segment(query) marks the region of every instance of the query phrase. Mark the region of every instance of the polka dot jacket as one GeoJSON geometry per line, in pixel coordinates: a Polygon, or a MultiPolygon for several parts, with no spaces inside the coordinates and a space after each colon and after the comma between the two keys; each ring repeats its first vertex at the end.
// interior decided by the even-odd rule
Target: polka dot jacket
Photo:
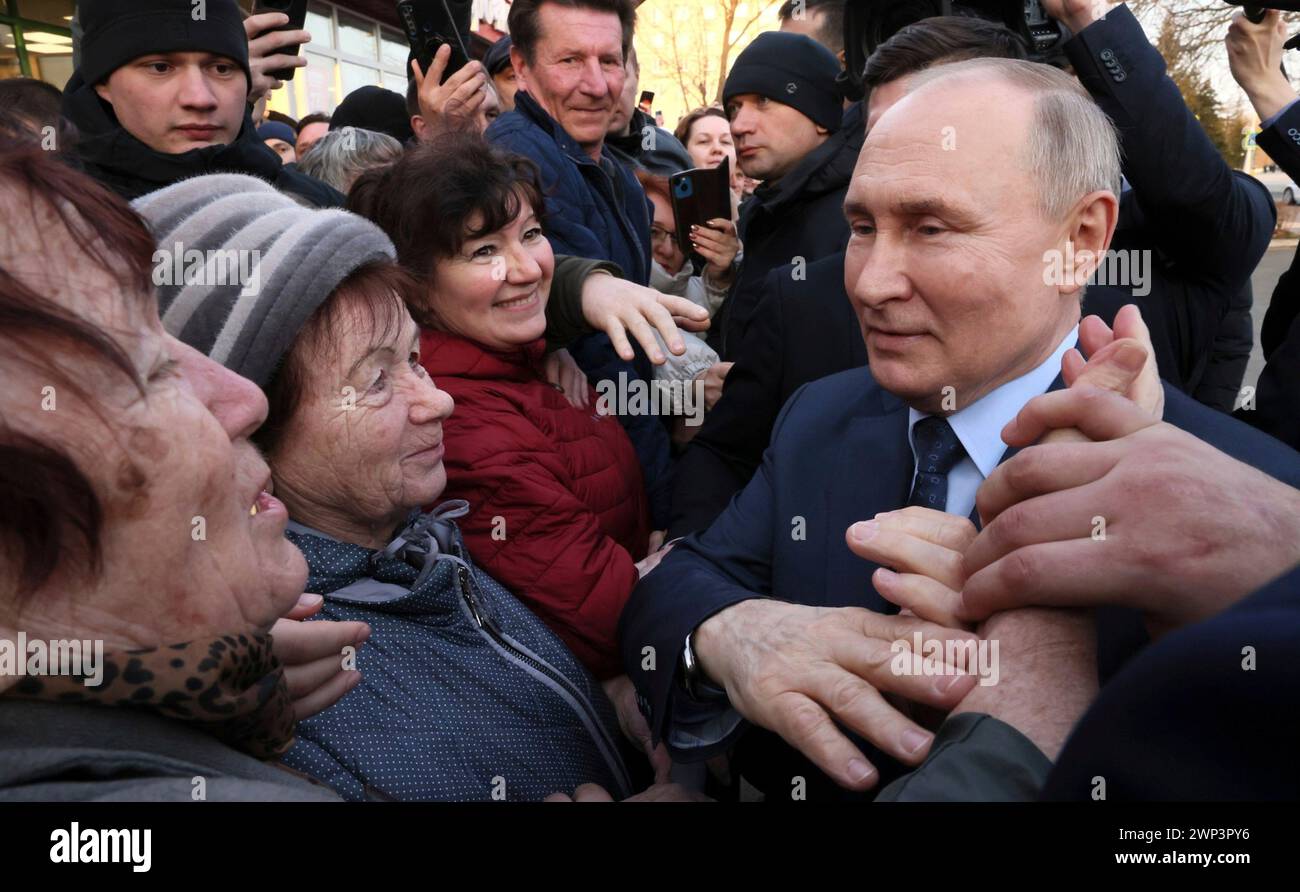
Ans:
{"type": "Polygon", "coordinates": [[[473,565],[454,520],[469,508],[464,502],[449,502],[427,514],[414,513],[410,523],[386,550],[370,550],[292,523],[286,535],[305,553],[310,570],[308,590],[325,596],[325,606],[314,619],[357,620],[369,623],[373,634],[354,656],[364,680],[334,706],[299,724],[297,741],[284,759],[287,764],[330,785],[346,799],[444,800],[538,800],[556,791],[571,793],[580,783],[598,783],[618,798],[632,792],[618,746],[618,725],[614,709],[593,677],[543,623],[496,581],[473,565]]]}

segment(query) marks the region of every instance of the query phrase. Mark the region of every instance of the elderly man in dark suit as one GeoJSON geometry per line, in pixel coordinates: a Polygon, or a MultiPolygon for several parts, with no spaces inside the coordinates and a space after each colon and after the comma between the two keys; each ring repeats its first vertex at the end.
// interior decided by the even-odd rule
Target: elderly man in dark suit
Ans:
{"type": "MultiPolygon", "coordinates": [[[[947,709],[968,693],[971,679],[889,672],[890,642],[917,633],[936,641],[967,634],[899,615],[885,597],[908,583],[850,551],[845,532],[858,521],[911,504],[971,516],[978,487],[1007,456],[1001,430],[1031,398],[1061,386],[1058,370],[1079,339],[1081,291],[1115,229],[1120,186],[1118,145],[1114,128],[1077,82],[1055,69],[1014,59],[968,61],[922,73],[870,132],[845,202],[852,233],[844,272],[871,364],[806,385],[792,396],[775,425],[771,446],[754,478],[709,530],[683,540],[637,588],[622,618],[623,657],[653,728],[679,760],[708,757],[734,748],[733,769],[768,796],[785,796],[802,781],[808,799],[843,788],[860,793],[926,757],[935,737],[884,697],[888,692],[947,709]]],[[[1300,460],[1294,452],[1164,386],[1164,419],[1292,485],[1300,482],[1300,460]]],[[[1089,534],[1090,514],[1074,518],[1083,537],[1089,534]]]]}
{"type": "MultiPolygon", "coordinates": [[[[1063,47],[1090,96],[1120,127],[1124,180],[1111,264],[1087,291],[1083,309],[1110,323],[1122,305],[1136,303],[1149,329],[1161,378],[1205,403],[1227,411],[1239,386],[1251,340],[1249,277],[1266,248],[1274,221],[1273,203],[1262,185],[1244,173],[1230,170],[1182,99],[1161,58],[1128,8],[1120,6],[1097,18],[1104,8],[1089,0],[1048,0],[1047,12],[1062,21],[1068,6],[1072,37],[1063,47]]],[[[808,264],[801,279],[792,265],[773,270],[734,354],[725,389],[677,466],[668,538],[702,530],[716,518],[757,469],[781,406],[799,385],[867,362],[862,343],[850,344],[835,332],[851,310],[833,269],[843,270],[843,254],[808,264]]],[[[1018,38],[1003,26],[977,19],[935,16],[904,27],[873,54],[865,71],[868,128],[906,89],[905,79],[925,67],[974,57],[1025,57],[1018,38]]],[[[1259,386],[1259,412],[1245,419],[1295,445],[1299,412],[1282,422],[1273,395],[1285,391],[1289,383],[1268,378],[1259,386]]],[[[1261,340],[1267,352],[1280,319],[1282,312],[1271,308],[1261,340]]],[[[1265,68],[1292,98],[1294,94],[1274,64],[1265,68]]],[[[1262,145],[1276,125],[1260,136],[1262,145]]]]}

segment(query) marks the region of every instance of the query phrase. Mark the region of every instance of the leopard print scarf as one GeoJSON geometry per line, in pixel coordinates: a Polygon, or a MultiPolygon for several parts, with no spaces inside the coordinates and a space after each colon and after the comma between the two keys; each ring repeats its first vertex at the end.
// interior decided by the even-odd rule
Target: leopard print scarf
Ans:
{"type": "Polygon", "coordinates": [[[150,710],[162,715],[197,725],[232,747],[265,761],[286,753],[293,741],[294,721],[292,704],[280,662],[272,652],[270,635],[239,635],[154,648],[104,653],[101,684],[93,687],[84,685],[84,675],[26,676],[4,696],[150,710]]]}

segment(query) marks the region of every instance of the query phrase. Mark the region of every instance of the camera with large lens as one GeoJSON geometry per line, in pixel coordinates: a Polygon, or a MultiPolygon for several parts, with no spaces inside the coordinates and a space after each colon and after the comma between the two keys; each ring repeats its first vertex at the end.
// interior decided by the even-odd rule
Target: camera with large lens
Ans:
{"type": "Polygon", "coordinates": [[[860,95],[862,74],[867,59],[876,48],[904,27],[920,20],[937,16],[964,16],[980,18],[1002,24],[1025,41],[1031,60],[1058,65],[1063,64],[1064,58],[1061,47],[1069,36],[1068,30],[1045,13],[1040,0],[848,0],[845,12],[845,52],[846,74],[852,88],[860,95]]]}

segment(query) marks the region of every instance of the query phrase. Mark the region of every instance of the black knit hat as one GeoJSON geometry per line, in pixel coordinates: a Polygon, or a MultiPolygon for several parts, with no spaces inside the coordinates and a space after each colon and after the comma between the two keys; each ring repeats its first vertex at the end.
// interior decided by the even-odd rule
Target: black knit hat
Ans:
{"type": "Polygon", "coordinates": [[[512,63],[510,53],[512,41],[508,35],[497,40],[487,51],[483,58],[482,63],[489,76],[494,76],[512,63]]]}
{"type": "Polygon", "coordinates": [[[86,84],[93,85],[102,82],[116,70],[136,58],[155,53],[180,52],[207,52],[227,57],[240,66],[251,84],[252,80],[248,57],[248,42],[239,8],[235,0],[207,0],[199,6],[188,0],[80,0],[78,15],[83,32],[79,73],[86,84]]]}
{"type": "Polygon", "coordinates": [[[338,130],[348,126],[387,134],[404,144],[414,136],[404,97],[393,91],[372,85],[366,85],[348,94],[331,115],[330,130],[338,130]]]}
{"type": "Polygon", "coordinates": [[[832,132],[839,130],[843,111],[842,96],[835,85],[840,68],[835,56],[821,44],[804,35],[786,32],[763,32],[737,58],[726,80],[723,95],[724,103],[737,95],[754,93],[795,108],[818,125],[832,132]]]}

